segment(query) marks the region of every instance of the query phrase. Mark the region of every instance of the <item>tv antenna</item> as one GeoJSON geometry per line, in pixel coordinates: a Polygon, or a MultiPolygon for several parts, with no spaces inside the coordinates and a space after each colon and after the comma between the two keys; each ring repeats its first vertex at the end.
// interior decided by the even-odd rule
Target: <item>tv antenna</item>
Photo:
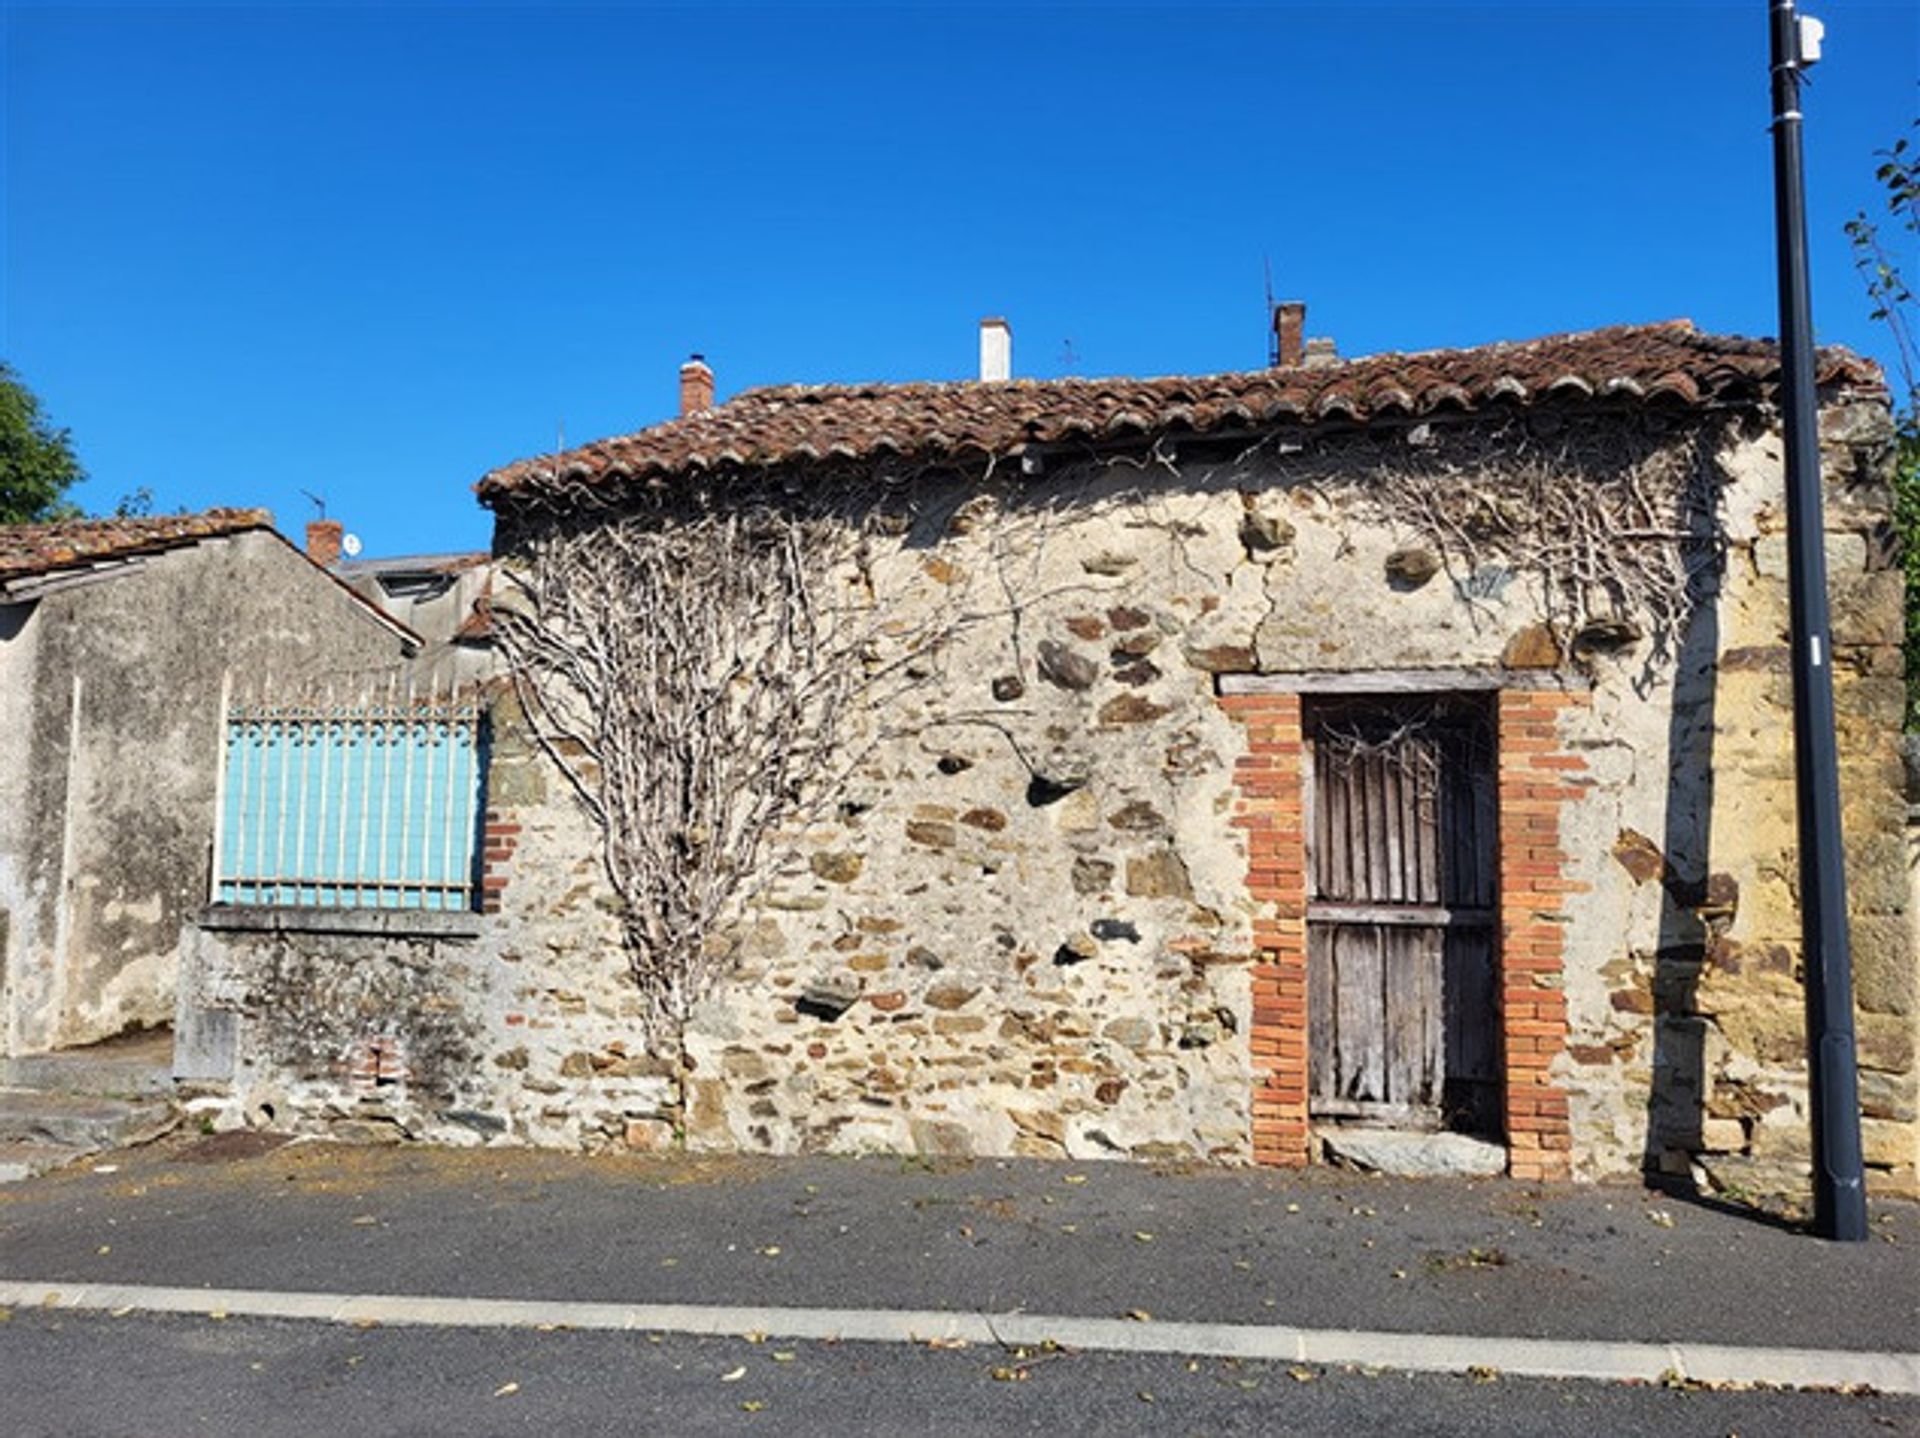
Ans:
{"type": "Polygon", "coordinates": [[[1263,256],[1263,264],[1265,287],[1265,306],[1263,322],[1267,336],[1270,368],[1279,366],[1280,361],[1279,338],[1274,319],[1274,309],[1275,305],[1270,256],[1263,256]]]}
{"type": "Polygon", "coordinates": [[[323,496],[303,488],[298,491],[316,507],[315,519],[326,519],[327,503],[323,496]]]}

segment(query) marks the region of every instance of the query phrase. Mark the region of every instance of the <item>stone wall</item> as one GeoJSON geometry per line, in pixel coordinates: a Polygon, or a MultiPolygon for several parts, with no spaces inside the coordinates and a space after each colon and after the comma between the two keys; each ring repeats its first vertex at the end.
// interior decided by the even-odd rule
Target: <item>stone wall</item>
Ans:
{"type": "Polygon", "coordinates": [[[481,915],[430,911],[334,911],[224,907],[204,913],[182,942],[176,1070],[199,1110],[218,1128],[250,1124],[354,1139],[410,1138],[469,1144],[510,1134],[519,1141],[570,1147],[667,1145],[673,1137],[679,1090],[673,1072],[634,1043],[617,989],[604,981],[585,992],[523,983],[528,972],[519,955],[484,940],[481,915]]]}
{"type": "MultiPolygon", "coordinates": [[[[1727,423],[1707,437],[1722,486],[1726,568],[1669,654],[1646,638],[1568,660],[1525,573],[1449,572],[1408,560],[1424,541],[1368,474],[1386,440],[1158,464],[1066,467],[1038,481],[921,487],[907,529],[872,571],[883,604],[972,606],[981,616],[933,659],[821,821],[781,836],[768,878],[733,932],[737,969],[686,1028],[680,1122],[687,1146],[703,1150],[971,1153],[1281,1161],[1305,1139],[1298,987],[1289,988],[1286,832],[1298,823],[1298,773],[1278,729],[1264,735],[1220,699],[1220,677],[1462,669],[1510,688],[1502,706],[1505,1111],[1516,1174],[1589,1176],[1700,1164],[1727,1186],[1787,1179],[1806,1155],[1779,436],[1727,423]]],[[[506,703],[496,713],[488,862],[494,914],[473,947],[471,1062],[512,1138],[549,1142],[657,1142],[675,1065],[661,1054],[657,1113],[626,1087],[648,1061],[592,827],[506,703]]],[[[1913,1186],[1915,1010],[1900,748],[1900,580],[1886,536],[1885,408],[1865,405],[1827,412],[1836,651],[1869,1149],[1877,1189],[1913,1186]]],[[[1652,449],[1688,438],[1628,414],[1620,423],[1652,449]]],[[[1443,434],[1416,462],[1446,463],[1443,434]]]]}

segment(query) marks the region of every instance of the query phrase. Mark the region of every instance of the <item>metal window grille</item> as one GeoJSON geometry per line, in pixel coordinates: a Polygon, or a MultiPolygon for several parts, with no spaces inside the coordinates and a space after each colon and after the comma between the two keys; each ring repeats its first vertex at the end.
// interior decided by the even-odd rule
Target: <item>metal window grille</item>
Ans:
{"type": "Polygon", "coordinates": [[[251,701],[226,705],[212,896],[219,903],[340,908],[471,909],[476,899],[477,838],[481,814],[482,726],[478,696],[446,695],[352,704],[251,701]]]}

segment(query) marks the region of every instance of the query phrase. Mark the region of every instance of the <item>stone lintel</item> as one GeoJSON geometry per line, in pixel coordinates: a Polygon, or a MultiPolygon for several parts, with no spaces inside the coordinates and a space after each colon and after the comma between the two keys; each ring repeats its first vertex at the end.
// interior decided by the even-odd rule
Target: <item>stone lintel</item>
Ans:
{"type": "Polygon", "coordinates": [[[205,930],[241,932],[341,933],[472,940],[482,934],[486,918],[480,913],[462,910],[421,910],[240,905],[219,904],[206,907],[195,918],[196,925],[205,930]]]}
{"type": "Polygon", "coordinates": [[[1592,688],[1586,676],[1556,670],[1483,668],[1389,669],[1222,674],[1218,678],[1218,692],[1223,696],[1273,694],[1397,694],[1430,692],[1497,691],[1502,689],[1583,691],[1592,688]]]}

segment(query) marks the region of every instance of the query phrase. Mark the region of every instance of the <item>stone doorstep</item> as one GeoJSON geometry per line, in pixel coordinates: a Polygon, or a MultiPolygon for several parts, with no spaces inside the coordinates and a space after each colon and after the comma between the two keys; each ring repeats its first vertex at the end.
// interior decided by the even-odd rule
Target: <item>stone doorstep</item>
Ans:
{"type": "Polygon", "coordinates": [[[157,1097],[128,1101],[108,1098],[24,1089],[0,1089],[0,1143],[60,1146],[82,1153],[148,1141],[171,1129],[179,1119],[171,1100],[157,1097]]]}
{"type": "Polygon", "coordinates": [[[1509,1157],[1505,1145],[1464,1134],[1326,1125],[1315,1126],[1312,1135],[1330,1161],[1365,1171],[1400,1177],[1460,1176],[1499,1176],[1506,1172],[1509,1157]]]}
{"type": "Polygon", "coordinates": [[[0,1059],[0,1089],[23,1089],[62,1094],[110,1097],[158,1096],[172,1092],[173,1035],[168,1031],[140,1044],[110,1044],[0,1059]]]}

